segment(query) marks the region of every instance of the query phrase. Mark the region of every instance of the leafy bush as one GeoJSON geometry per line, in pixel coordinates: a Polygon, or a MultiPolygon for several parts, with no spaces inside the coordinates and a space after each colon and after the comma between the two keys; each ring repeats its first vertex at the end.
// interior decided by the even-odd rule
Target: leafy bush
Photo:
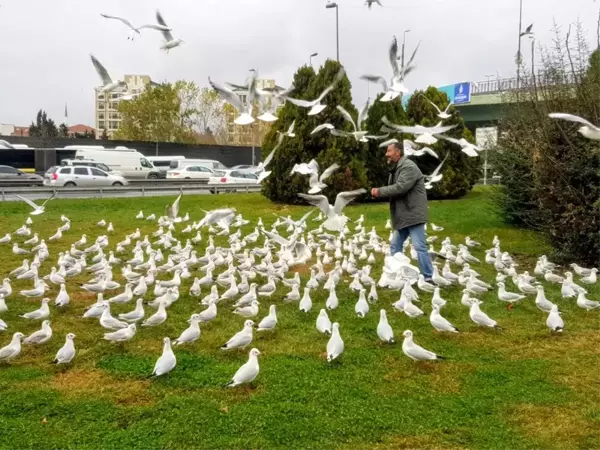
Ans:
{"type": "Polygon", "coordinates": [[[542,53],[543,71],[529,70],[529,76],[524,77],[522,88],[506,99],[511,102],[507,117],[501,124],[499,150],[493,159],[494,169],[502,178],[503,185],[497,192],[496,200],[507,221],[537,228],[545,232],[560,258],[566,261],[574,260],[596,265],[600,254],[599,212],[600,208],[600,146],[597,141],[588,140],[577,132],[580,125],[569,122],[549,119],[548,112],[568,112],[585,118],[596,124],[600,124],[600,50],[590,53],[583,38],[582,29],[578,28],[575,56],[569,42],[569,33],[564,41],[557,36],[555,49],[542,53]]]}

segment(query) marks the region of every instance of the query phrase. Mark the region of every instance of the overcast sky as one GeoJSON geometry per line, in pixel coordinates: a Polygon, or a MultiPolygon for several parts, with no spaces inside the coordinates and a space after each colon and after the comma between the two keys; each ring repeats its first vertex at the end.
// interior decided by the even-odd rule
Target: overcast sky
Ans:
{"type": "MultiPolygon", "coordinates": [[[[81,123],[94,125],[93,87],[100,83],[88,55],[93,52],[115,79],[127,74],[148,74],[156,81],[192,80],[205,87],[209,75],[217,81],[244,81],[250,68],[257,68],[260,77],[273,78],[283,87],[290,82],[297,67],[307,63],[311,53],[318,52],[312,63],[317,67],[328,57],[335,58],[335,9],[326,9],[324,0],[0,0],[0,123],[28,125],[39,108],[43,108],[58,122],[62,121],[65,101],[68,105],[70,124],[81,123]],[[135,24],[153,23],[157,7],[175,35],[187,43],[167,54],[159,50],[162,38],[159,32],[147,31],[133,42],[127,40],[128,30],[121,23],[100,18],[100,12],[125,17],[135,24]]],[[[361,74],[374,73],[389,76],[387,49],[394,33],[401,43],[403,30],[408,29],[406,51],[409,55],[418,41],[422,41],[416,61],[418,68],[405,82],[411,90],[432,84],[438,86],[457,82],[486,80],[486,75],[513,76],[517,41],[519,0],[382,0],[383,9],[376,5],[369,11],[362,0],[338,0],[340,27],[340,57],[353,85],[354,102],[359,105],[367,99],[367,83],[358,79],[361,74]]],[[[523,27],[535,21],[536,39],[545,44],[551,44],[551,28],[554,20],[565,27],[580,19],[588,32],[589,42],[595,42],[596,24],[600,3],[593,0],[524,0],[523,27]]],[[[371,96],[379,89],[370,85],[371,96]]]]}

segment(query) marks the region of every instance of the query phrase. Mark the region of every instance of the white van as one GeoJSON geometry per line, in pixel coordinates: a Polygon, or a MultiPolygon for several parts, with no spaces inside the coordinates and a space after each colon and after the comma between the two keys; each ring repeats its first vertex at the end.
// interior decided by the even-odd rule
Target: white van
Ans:
{"type": "Polygon", "coordinates": [[[215,160],[203,159],[185,159],[179,160],[172,161],[170,165],[170,169],[181,169],[185,167],[192,166],[201,166],[209,168],[213,170],[227,170],[227,167],[220,162],[215,160]]]}
{"type": "Polygon", "coordinates": [[[183,160],[187,159],[183,156],[150,156],[146,158],[156,167],[156,168],[162,172],[166,173],[170,168],[171,162],[183,160]]]}
{"type": "Polygon", "coordinates": [[[120,172],[128,179],[157,179],[163,177],[158,169],[141,153],[133,149],[129,149],[125,147],[118,147],[114,149],[104,149],[77,147],[76,152],[75,159],[90,160],[103,163],[113,170],[120,172]]]}

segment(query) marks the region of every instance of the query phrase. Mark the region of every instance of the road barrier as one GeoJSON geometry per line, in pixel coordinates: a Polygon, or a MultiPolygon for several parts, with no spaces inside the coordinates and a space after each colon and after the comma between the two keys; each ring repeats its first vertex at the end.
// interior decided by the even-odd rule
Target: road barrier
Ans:
{"type": "Polygon", "coordinates": [[[48,187],[0,187],[0,201],[6,201],[11,194],[17,194],[22,196],[33,195],[40,195],[47,194],[49,197],[58,191],[58,197],[77,197],[78,193],[87,195],[96,194],[101,198],[108,197],[117,197],[123,193],[139,193],[143,198],[147,195],[151,196],[154,192],[173,192],[173,194],[193,191],[198,192],[208,191],[214,194],[222,193],[239,192],[245,193],[254,192],[259,192],[262,186],[255,184],[237,184],[233,183],[218,185],[209,185],[205,183],[179,183],[168,182],[155,185],[148,183],[144,185],[114,186],[101,188],[93,187],[84,188],[80,187],[62,187],[58,188],[48,187]]]}

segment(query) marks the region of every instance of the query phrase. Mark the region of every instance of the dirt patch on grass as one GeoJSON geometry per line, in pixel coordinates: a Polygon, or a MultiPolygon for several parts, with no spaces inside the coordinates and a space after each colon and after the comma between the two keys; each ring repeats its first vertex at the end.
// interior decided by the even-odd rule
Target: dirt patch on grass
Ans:
{"type": "MultiPolygon", "coordinates": [[[[67,398],[75,399],[88,398],[105,399],[123,405],[149,405],[154,403],[154,399],[149,395],[148,390],[151,383],[146,380],[122,380],[114,378],[100,370],[92,369],[69,369],[57,373],[52,377],[49,383],[45,382],[44,386],[53,388],[59,392],[67,398]]],[[[36,383],[24,383],[22,387],[31,386],[36,383]]]]}
{"type": "MultiPolygon", "coordinates": [[[[449,450],[466,450],[466,447],[462,447],[450,446],[446,443],[442,443],[442,439],[434,434],[430,435],[419,435],[411,436],[401,435],[388,437],[379,443],[369,443],[368,448],[375,450],[385,450],[408,449],[431,450],[436,450],[440,449],[449,450]]],[[[359,445],[346,445],[339,447],[342,449],[365,448],[367,447],[364,443],[359,445]]]]}
{"type": "Polygon", "coordinates": [[[523,430],[525,434],[541,441],[545,448],[581,448],[583,443],[590,439],[598,441],[599,433],[597,426],[581,417],[581,410],[574,406],[544,406],[528,404],[522,404],[511,410],[509,421],[523,430]]]}
{"type": "Polygon", "coordinates": [[[311,270],[312,264],[305,264],[303,265],[297,265],[290,268],[290,272],[293,273],[297,272],[301,275],[309,275],[311,274],[311,270]]]}
{"type": "Polygon", "coordinates": [[[474,364],[463,363],[437,362],[432,361],[428,362],[424,361],[407,364],[391,357],[385,357],[384,364],[388,370],[384,377],[385,381],[397,382],[405,388],[409,385],[413,384],[420,385],[427,383],[427,389],[437,393],[457,393],[461,392],[462,386],[462,378],[468,373],[472,372],[475,368],[474,364]]]}

